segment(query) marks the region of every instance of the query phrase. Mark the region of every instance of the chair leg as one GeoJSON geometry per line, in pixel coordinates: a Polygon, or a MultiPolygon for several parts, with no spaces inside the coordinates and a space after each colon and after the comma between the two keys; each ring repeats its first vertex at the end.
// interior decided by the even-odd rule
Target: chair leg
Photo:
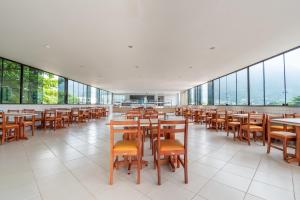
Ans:
{"type": "Polygon", "coordinates": [[[247,131],[247,137],[248,145],[250,145],[250,133],[248,129],[247,131]]]}
{"type": "Polygon", "coordinates": [[[158,185],[161,185],[161,176],[160,161],[160,156],[158,153],[157,158],[157,169],[158,181],[158,185]]]}
{"type": "Polygon", "coordinates": [[[270,136],[268,136],[267,149],[267,153],[269,154],[270,153],[271,145],[271,140],[270,136]]]}
{"type": "Polygon", "coordinates": [[[284,160],[287,160],[287,140],[283,140],[283,156],[284,160]]]}
{"type": "Polygon", "coordinates": [[[137,184],[140,184],[140,177],[141,163],[141,159],[140,155],[137,155],[137,184]]]}
{"type": "Polygon", "coordinates": [[[2,138],[1,143],[2,145],[5,141],[6,134],[6,130],[4,128],[2,131],[2,138]]]}
{"type": "Polygon", "coordinates": [[[112,153],[110,156],[110,171],[109,180],[109,184],[112,185],[113,183],[113,177],[114,163],[113,159],[114,155],[112,153]]]}
{"type": "Polygon", "coordinates": [[[32,136],[34,136],[35,127],[34,124],[31,126],[32,132],[32,136]]]}
{"type": "Polygon", "coordinates": [[[187,183],[188,185],[188,165],[187,160],[188,162],[187,156],[187,152],[184,156],[184,177],[185,181],[184,179],[186,185],[187,183]]]}

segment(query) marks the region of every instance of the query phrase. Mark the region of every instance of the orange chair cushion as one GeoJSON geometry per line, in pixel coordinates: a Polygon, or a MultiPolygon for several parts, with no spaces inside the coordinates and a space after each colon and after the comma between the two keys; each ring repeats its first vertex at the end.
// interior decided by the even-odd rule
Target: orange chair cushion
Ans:
{"type": "Polygon", "coordinates": [[[240,125],[240,122],[234,121],[230,122],[229,121],[228,125],[240,125]]]}
{"type": "Polygon", "coordinates": [[[137,142],[134,140],[121,140],[123,141],[119,141],[114,145],[113,150],[117,152],[121,152],[125,151],[124,152],[128,151],[133,152],[137,152],[138,148],[137,146],[137,142]]]}
{"type": "MultiPolygon", "coordinates": [[[[260,126],[254,125],[250,125],[249,128],[250,130],[263,131],[263,128],[260,126]]],[[[248,129],[248,125],[244,125],[243,124],[242,129],[247,130],[248,129]]]]}
{"type": "Polygon", "coordinates": [[[296,139],[296,134],[291,132],[281,131],[273,131],[270,133],[270,137],[283,138],[292,138],[296,139]]]}
{"type": "Polygon", "coordinates": [[[167,139],[165,140],[160,140],[160,151],[179,151],[184,150],[184,147],[179,140],[167,139]]]}

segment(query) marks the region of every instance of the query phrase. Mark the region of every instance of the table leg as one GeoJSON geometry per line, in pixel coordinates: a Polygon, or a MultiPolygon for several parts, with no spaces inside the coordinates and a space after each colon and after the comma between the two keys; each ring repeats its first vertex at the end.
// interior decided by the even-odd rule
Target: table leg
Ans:
{"type": "Polygon", "coordinates": [[[300,126],[297,126],[296,129],[296,158],[298,162],[298,163],[300,167],[300,126]]]}

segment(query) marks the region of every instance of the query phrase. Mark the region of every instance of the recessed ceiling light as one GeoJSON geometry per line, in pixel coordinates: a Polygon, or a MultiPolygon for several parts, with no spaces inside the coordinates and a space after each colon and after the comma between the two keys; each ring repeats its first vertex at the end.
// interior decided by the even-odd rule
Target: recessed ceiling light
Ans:
{"type": "Polygon", "coordinates": [[[45,48],[50,49],[50,45],[48,44],[44,45],[45,48]]]}
{"type": "Polygon", "coordinates": [[[140,66],[135,66],[136,69],[140,68],[138,67],[140,66]]]}
{"type": "Polygon", "coordinates": [[[128,48],[133,48],[133,46],[132,45],[128,45],[128,48]]]}
{"type": "Polygon", "coordinates": [[[192,69],[194,67],[190,66],[189,65],[189,69],[192,69]]]}
{"type": "Polygon", "coordinates": [[[213,50],[217,47],[213,46],[208,49],[213,50]]]}

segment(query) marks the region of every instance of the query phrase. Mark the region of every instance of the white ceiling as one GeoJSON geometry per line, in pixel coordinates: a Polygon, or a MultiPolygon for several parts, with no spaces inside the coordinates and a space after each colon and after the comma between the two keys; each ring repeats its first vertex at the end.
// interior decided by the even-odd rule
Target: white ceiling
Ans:
{"type": "Polygon", "coordinates": [[[86,83],[116,92],[173,92],[180,91],[250,64],[294,47],[300,45],[300,0],[294,0],[154,0],[28,0],[24,1],[16,0],[0,0],[0,56],[8,58],[86,83]],[[215,50],[209,50],[211,46],[216,46],[215,50]],[[133,49],[127,46],[133,44],[133,49]],[[51,48],[44,48],[48,44],[51,48]]]}

